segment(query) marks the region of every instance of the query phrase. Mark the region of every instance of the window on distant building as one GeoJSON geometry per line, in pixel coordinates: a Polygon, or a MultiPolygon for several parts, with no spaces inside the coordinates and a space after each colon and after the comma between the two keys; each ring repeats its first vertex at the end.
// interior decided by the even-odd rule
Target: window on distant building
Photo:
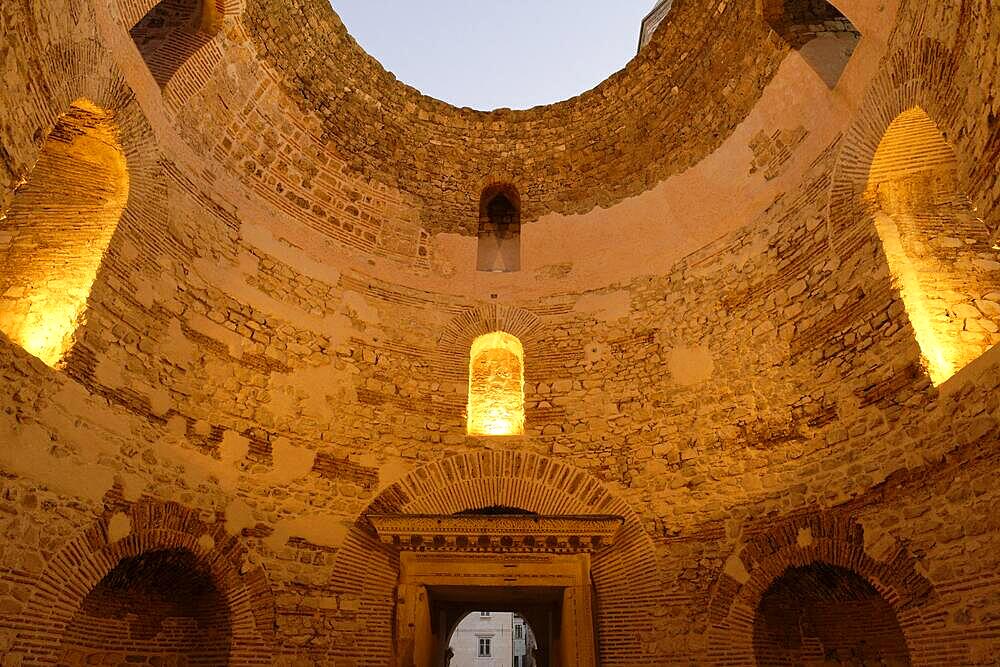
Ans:
{"type": "Polygon", "coordinates": [[[514,627],[514,635],[515,639],[523,639],[523,625],[517,623],[514,627]]]}
{"type": "Polygon", "coordinates": [[[491,617],[491,612],[487,611],[481,611],[480,613],[480,617],[483,618],[487,618],[491,617]]]}
{"type": "Polygon", "coordinates": [[[479,637],[479,644],[478,657],[492,657],[491,649],[492,647],[492,637],[479,637]]]}

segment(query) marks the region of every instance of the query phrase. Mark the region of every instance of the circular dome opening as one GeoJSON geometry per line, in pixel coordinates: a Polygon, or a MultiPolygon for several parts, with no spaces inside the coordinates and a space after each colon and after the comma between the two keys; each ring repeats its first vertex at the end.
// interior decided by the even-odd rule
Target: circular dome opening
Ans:
{"type": "Polygon", "coordinates": [[[399,2],[395,0],[332,0],[331,4],[357,42],[397,78],[425,94],[457,106],[486,111],[502,107],[520,109],[561,101],[589,90],[626,65],[635,54],[641,22],[654,4],[651,0],[623,0],[612,3],[605,0],[509,0],[500,4],[467,0],[436,0],[432,2],[399,2]]]}

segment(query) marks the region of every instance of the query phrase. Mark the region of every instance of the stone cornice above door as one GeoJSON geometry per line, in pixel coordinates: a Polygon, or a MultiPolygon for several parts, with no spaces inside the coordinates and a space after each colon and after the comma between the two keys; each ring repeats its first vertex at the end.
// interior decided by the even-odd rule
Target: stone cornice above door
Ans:
{"type": "Polygon", "coordinates": [[[382,542],[403,551],[481,552],[576,553],[591,553],[613,545],[616,534],[624,522],[623,517],[610,515],[558,516],[516,515],[412,515],[399,514],[368,516],[382,542]]]}

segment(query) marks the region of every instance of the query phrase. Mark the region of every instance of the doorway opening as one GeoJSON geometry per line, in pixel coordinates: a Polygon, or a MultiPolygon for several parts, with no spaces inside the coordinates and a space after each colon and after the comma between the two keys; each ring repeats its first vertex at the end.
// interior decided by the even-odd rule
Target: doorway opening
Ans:
{"type": "Polygon", "coordinates": [[[449,628],[449,632],[441,635],[448,638],[443,644],[444,654],[440,663],[444,667],[549,667],[552,641],[558,641],[555,630],[558,626],[558,605],[553,601],[545,605],[542,600],[525,597],[511,605],[487,604],[489,610],[467,611],[466,597],[457,591],[431,590],[431,607],[440,627],[449,628]]]}

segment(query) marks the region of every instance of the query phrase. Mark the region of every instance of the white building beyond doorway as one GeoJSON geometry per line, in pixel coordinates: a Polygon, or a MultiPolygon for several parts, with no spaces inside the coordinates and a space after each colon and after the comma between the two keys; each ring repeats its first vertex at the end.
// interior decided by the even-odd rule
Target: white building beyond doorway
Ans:
{"type": "Polygon", "coordinates": [[[449,643],[448,667],[535,667],[533,656],[536,643],[531,627],[521,615],[511,612],[498,612],[478,611],[469,614],[456,626],[449,643]]]}

